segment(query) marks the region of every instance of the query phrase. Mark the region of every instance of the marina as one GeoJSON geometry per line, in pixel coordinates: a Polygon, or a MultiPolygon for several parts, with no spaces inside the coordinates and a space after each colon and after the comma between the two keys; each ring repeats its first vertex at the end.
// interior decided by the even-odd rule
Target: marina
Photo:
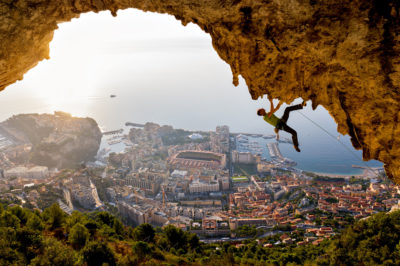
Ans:
{"type": "Polygon", "coordinates": [[[286,166],[294,166],[298,164],[294,161],[288,158],[284,157],[283,156],[279,148],[279,147],[278,143],[274,142],[272,143],[267,143],[268,150],[270,155],[271,159],[277,163],[282,164],[286,166]]]}
{"type": "Polygon", "coordinates": [[[130,122],[127,122],[126,121],[125,126],[129,127],[127,126],[134,127],[139,127],[143,128],[144,126],[144,124],[134,123],[130,122]]]}
{"type": "Polygon", "coordinates": [[[109,145],[113,145],[121,143],[123,141],[121,139],[118,139],[109,141],[108,142],[109,145]]]}
{"type": "Polygon", "coordinates": [[[123,133],[123,129],[120,129],[118,130],[103,132],[102,135],[110,135],[121,134],[123,133]]]}
{"type": "Polygon", "coordinates": [[[284,158],[281,153],[280,151],[277,143],[267,143],[267,145],[271,158],[276,159],[284,159],[284,158]]]}
{"type": "Polygon", "coordinates": [[[262,155],[263,153],[263,149],[262,147],[257,141],[253,140],[249,141],[249,137],[245,135],[241,134],[237,135],[239,136],[236,136],[236,147],[238,151],[243,152],[249,152],[256,155],[262,155]]]}

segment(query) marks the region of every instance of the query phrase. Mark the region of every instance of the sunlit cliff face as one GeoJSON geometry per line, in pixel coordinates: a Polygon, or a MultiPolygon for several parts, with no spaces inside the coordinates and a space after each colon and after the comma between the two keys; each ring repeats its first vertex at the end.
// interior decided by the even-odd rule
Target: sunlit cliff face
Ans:
{"type": "Polygon", "coordinates": [[[110,10],[115,16],[118,9],[135,8],[142,10],[174,15],[184,25],[190,22],[197,24],[212,37],[213,46],[221,58],[231,66],[234,84],[238,84],[238,75],[243,75],[253,100],[265,93],[289,103],[299,97],[312,101],[314,107],[321,104],[328,110],[338,124],[338,132],[351,135],[353,147],[363,150],[364,160],[373,158],[384,162],[387,175],[400,183],[400,40],[399,33],[400,27],[399,2],[395,0],[382,1],[378,0],[341,1],[297,0],[226,0],[222,1],[212,0],[199,1],[195,0],[83,0],[67,1],[45,0],[19,0],[13,1],[1,1],[0,7],[0,90],[13,83],[41,60],[48,59],[49,51],[48,47],[58,23],[68,21],[84,12],[110,10]]]}

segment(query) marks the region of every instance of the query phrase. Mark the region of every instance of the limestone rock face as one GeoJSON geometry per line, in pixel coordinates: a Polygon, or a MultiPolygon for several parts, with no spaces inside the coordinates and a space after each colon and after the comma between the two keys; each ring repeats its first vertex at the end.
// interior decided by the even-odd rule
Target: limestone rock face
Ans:
{"type": "Polygon", "coordinates": [[[23,114],[14,116],[0,124],[0,129],[15,140],[18,145],[27,144],[32,146],[27,157],[29,162],[44,166],[60,168],[72,168],[79,167],[81,163],[93,160],[100,146],[102,135],[96,121],[90,118],[75,118],[63,113],[57,113],[60,115],[38,114],[23,114]]]}
{"type": "Polygon", "coordinates": [[[243,75],[253,100],[265,93],[288,103],[299,97],[311,101],[314,108],[320,104],[328,110],[338,124],[338,132],[350,135],[355,148],[362,149],[364,160],[375,159],[384,162],[388,176],[400,183],[400,36],[400,2],[395,0],[200,0],[5,0],[0,2],[0,89],[22,78],[23,74],[43,59],[48,59],[49,45],[58,23],[68,21],[84,12],[110,10],[115,16],[118,9],[137,8],[146,11],[172,14],[185,25],[190,22],[197,24],[212,37],[213,46],[221,58],[231,66],[234,84],[238,84],[238,75],[243,75]]]}

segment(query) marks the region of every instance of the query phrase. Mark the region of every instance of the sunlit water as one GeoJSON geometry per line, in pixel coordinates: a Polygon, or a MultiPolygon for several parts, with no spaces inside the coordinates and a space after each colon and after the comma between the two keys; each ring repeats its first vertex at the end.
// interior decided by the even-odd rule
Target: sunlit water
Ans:
{"type": "MultiPolygon", "coordinates": [[[[51,60],[42,62],[24,76],[24,80],[10,86],[0,94],[1,121],[17,113],[51,113],[56,110],[69,112],[76,116],[91,117],[95,119],[103,130],[121,129],[126,121],[142,123],[149,121],[191,130],[213,131],[217,125],[229,125],[232,132],[240,132],[273,134],[273,129],[255,114],[259,107],[269,107],[267,99],[252,101],[243,79],[237,88],[232,85],[232,78],[229,66],[220,59],[212,47],[210,37],[193,25],[184,27],[172,17],[131,10],[119,12],[118,18],[113,18],[107,13],[83,15],[80,19],[69,23],[61,24],[51,44],[51,60]],[[111,93],[118,96],[111,99],[111,93]]],[[[298,164],[298,168],[310,171],[340,174],[358,174],[362,170],[351,168],[352,164],[363,165],[360,151],[354,151],[358,158],[341,146],[336,139],[331,137],[294,111],[289,118],[288,124],[298,131],[301,153],[297,153],[291,145],[281,144],[280,148],[284,156],[295,160],[298,164]]],[[[313,111],[308,105],[302,112],[325,129],[337,136],[336,125],[326,110],[320,107],[313,111]]],[[[340,140],[353,150],[347,136],[341,136],[340,140]]],[[[372,161],[367,164],[373,166],[382,166],[380,162],[372,161]]],[[[291,137],[282,132],[280,137],[291,137]]],[[[276,115],[282,115],[284,107],[276,115]]]]}

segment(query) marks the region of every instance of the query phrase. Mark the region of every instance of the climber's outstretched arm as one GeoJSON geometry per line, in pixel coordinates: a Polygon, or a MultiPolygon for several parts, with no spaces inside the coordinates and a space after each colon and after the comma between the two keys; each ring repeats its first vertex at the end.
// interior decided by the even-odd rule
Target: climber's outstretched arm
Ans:
{"type": "Polygon", "coordinates": [[[273,99],[269,97],[268,100],[269,98],[270,106],[270,110],[268,114],[267,113],[268,117],[269,117],[278,110],[279,110],[279,109],[282,104],[282,103],[280,100],[277,106],[275,108],[273,104],[273,99]]]}

